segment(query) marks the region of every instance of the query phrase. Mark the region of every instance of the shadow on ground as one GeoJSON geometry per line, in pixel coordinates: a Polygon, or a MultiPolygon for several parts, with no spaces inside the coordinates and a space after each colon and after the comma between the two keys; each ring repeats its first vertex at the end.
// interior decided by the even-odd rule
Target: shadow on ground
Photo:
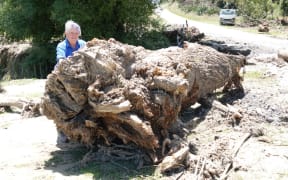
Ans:
{"type": "MultiPolygon", "coordinates": [[[[62,149],[51,153],[52,158],[45,162],[45,169],[60,173],[65,176],[85,175],[94,179],[121,179],[140,178],[152,176],[155,177],[155,167],[151,165],[144,165],[138,170],[139,163],[136,158],[133,158],[125,160],[121,160],[121,158],[114,158],[112,159],[107,156],[108,152],[101,154],[98,149],[92,149],[82,145],[70,143],[66,144],[62,144],[58,146],[62,149]]],[[[115,153],[115,151],[113,152],[111,151],[110,153],[115,153]]],[[[109,148],[106,149],[109,151],[109,148]]]]}

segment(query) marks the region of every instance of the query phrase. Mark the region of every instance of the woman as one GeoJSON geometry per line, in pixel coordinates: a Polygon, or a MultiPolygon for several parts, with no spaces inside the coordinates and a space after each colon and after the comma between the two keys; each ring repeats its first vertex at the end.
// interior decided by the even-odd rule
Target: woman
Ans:
{"type": "MultiPolygon", "coordinates": [[[[79,39],[79,36],[81,36],[81,29],[79,25],[73,21],[72,20],[68,20],[65,24],[65,40],[61,42],[57,45],[56,52],[56,57],[57,63],[55,67],[56,67],[58,63],[62,60],[68,58],[66,57],[72,56],[73,52],[78,50],[80,48],[84,47],[86,44],[87,43],[83,40],[79,39]]],[[[57,129],[58,133],[57,143],[59,144],[63,143],[67,143],[70,141],[69,140],[65,134],[62,131],[58,130],[57,129]]]]}
{"type": "Polygon", "coordinates": [[[57,45],[56,52],[56,57],[57,63],[62,60],[68,57],[68,56],[72,56],[73,52],[78,50],[80,48],[84,47],[86,44],[87,43],[83,40],[79,39],[79,36],[81,36],[81,29],[79,25],[75,22],[71,20],[68,20],[65,24],[65,40],[61,42],[57,45]]]}

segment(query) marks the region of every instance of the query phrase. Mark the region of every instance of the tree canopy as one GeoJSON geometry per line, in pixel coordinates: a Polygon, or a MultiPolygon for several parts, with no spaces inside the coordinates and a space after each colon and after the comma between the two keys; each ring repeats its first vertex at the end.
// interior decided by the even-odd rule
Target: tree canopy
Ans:
{"type": "Polygon", "coordinates": [[[79,23],[83,31],[82,35],[84,39],[89,40],[94,37],[100,37],[104,38],[113,37],[120,39],[127,33],[142,33],[144,27],[147,27],[150,22],[149,16],[152,14],[154,6],[150,0],[80,0],[53,0],[49,1],[45,0],[2,0],[0,5],[0,31],[5,34],[9,38],[15,40],[31,39],[35,42],[46,42],[52,39],[61,37],[64,31],[64,25],[66,21],[71,19],[79,23]]]}

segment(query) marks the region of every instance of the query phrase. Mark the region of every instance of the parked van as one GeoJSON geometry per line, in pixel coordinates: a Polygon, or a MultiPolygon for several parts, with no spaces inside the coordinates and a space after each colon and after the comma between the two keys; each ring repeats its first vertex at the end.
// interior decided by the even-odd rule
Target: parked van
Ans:
{"type": "Polygon", "coordinates": [[[231,25],[235,25],[236,15],[237,17],[236,10],[234,9],[221,9],[219,14],[220,24],[222,25],[227,24],[231,25]]]}

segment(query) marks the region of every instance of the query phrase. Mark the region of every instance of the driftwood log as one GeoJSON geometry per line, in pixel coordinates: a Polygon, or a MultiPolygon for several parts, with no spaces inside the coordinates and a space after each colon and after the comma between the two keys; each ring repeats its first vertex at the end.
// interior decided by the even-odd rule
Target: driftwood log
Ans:
{"type": "Polygon", "coordinates": [[[223,41],[219,41],[206,39],[207,40],[202,40],[198,42],[199,44],[209,46],[215,49],[220,52],[228,54],[238,55],[242,55],[247,56],[251,53],[251,49],[249,49],[245,47],[234,44],[227,44],[223,41]]]}
{"type": "Polygon", "coordinates": [[[13,107],[18,109],[21,111],[21,115],[24,119],[25,118],[37,117],[41,115],[40,110],[40,104],[41,103],[30,100],[17,98],[0,96],[0,109],[1,107],[8,108],[6,107],[10,108],[13,107]]]}
{"type": "Polygon", "coordinates": [[[132,142],[149,151],[161,153],[161,146],[164,140],[169,137],[169,129],[176,120],[180,111],[185,108],[189,107],[216,89],[223,87],[228,90],[234,82],[235,87],[242,88],[238,71],[244,63],[245,57],[223,54],[210,47],[190,43],[187,48],[172,47],[153,51],[138,47],[121,43],[113,39],[101,40],[95,38],[87,43],[87,47],[76,52],[73,56],[63,60],[47,78],[44,95],[41,104],[42,111],[49,119],[53,119],[58,129],[62,131],[72,140],[79,141],[88,145],[103,144],[109,145],[115,142],[128,143],[132,142]]]}

